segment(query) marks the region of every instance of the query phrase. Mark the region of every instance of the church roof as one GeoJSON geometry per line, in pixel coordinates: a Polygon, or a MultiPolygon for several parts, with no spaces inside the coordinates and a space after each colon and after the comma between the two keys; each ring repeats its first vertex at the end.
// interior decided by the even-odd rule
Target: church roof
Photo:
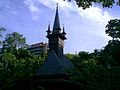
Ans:
{"type": "Polygon", "coordinates": [[[53,32],[51,33],[56,34],[60,33],[61,30],[60,25],[59,15],[58,10],[58,5],[57,5],[55,17],[53,28],[53,32]]]}
{"type": "Polygon", "coordinates": [[[66,59],[64,55],[62,56],[60,57],[62,58],[58,58],[55,52],[52,50],[49,55],[48,58],[41,68],[39,69],[36,75],[52,75],[65,74],[69,74],[69,70],[73,68],[74,67],[72,63],[68,60],[66,59]]]}

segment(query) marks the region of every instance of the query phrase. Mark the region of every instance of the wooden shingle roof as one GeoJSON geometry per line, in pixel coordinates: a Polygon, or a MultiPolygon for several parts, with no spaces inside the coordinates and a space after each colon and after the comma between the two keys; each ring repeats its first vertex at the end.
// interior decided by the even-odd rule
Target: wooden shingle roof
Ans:
{"type": "Polygon", "coordinates": [[[37,75],[50,75],[65,74],[69,74],[70,69],[75,67],[73,65],[69,60],[67,60],[63,54],[61,57],[62,58],[58,58],[55,52],[52,50],[48,56],[48,58],[41,68],[40,68],[36,74],[37,75]]]}

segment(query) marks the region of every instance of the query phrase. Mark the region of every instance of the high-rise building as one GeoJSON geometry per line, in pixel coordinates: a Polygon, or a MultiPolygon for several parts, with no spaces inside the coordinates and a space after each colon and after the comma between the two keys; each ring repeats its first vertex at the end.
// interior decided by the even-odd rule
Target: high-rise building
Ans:
{"type": "Polygon", "coordinates": [[[43,53],[43,54],[47,54],[48,50],[48,43],[44,43],[43,42],[39,43],[33,44],[28,47],[28,50],[32,53],[36,55],[43,53]]]}

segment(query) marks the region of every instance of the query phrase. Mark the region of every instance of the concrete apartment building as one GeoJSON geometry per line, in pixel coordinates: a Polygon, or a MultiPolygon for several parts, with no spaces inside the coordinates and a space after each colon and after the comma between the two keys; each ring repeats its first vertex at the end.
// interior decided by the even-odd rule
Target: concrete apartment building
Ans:
{"type": "Polygon", "coordinates": [[[32,53],[36,55],[43,53],[46,54],[48,53],[48,43],[45,43],[41,42],[39,43],[33,44],[28,47],[28,50],[32,53]]]}

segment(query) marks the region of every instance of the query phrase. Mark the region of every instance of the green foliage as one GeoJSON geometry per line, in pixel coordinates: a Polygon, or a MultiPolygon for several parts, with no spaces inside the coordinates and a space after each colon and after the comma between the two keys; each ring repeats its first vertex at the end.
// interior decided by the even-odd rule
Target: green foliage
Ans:
{"type": "Polygon", "coordinates": [[[120,77],[119,79],[120,73],[120,67],[119,66],[115,66],[111,68],[113,69],[110,70],[110,80],[111,90],[116,89],[114,90],[119,90],[120,88],[120,83],[119,85],[120,81],[120,77]]]}
{"type": "Polygon", "coordinates": [[[112,19],[114,20],[110,20],[106,26],[106,31],[105,29],[106,34],[107,34],[113,38],[114,39],[118,39],[119,41],[120,37],[120,19],[112,19]]]}
{"type": "Polygon", "coordinates": [[[91,60],[91,58],[88,60],[84,60],[80,62],[81,61],[77,60],[76,61],[75,58],[73,57],[72,61],[77,70],[74,70],[71,77],[69,78],[73,81],[79,83],[84,90],[111,90],[116,89],[114,90],[119,90],[120,87],[119,82],[120,84],[120,80],[118,76],[120,75],[120,69],[119,71],[120,67],[118,66],[111,66],[111,68],[108,67],[108,65],[99,63],[99,65],[97,61],[97,60],[93,58],[91,60]],[[75,61],[74,63],[74,59],[75,60],[75,61]]]}
{"type": "Polygon", "coordinates": [[[23,48],[20,48],[14,52],[14,56],[15,55],[17,59],[21,59],[32,58],[32,54],[27,50],[23,48]]]}
{"type": "MultiPolygon", "coordinates": [[[[102,8],[106,7],[111,8],[114,6],[112,5],[116,5],[120,6],[120,0],[115,1],[117,0],[75,0],[77,5],[79,6],[77,7],[82,7],[84,9],[88,8],[94,4],[100,4],[104,7],[102,8]]],[[[71,0],[63,0],[66,1],[73,1],[71,0]]]]}
{"type": "MultiPolygon", "coordinates": [[[[116,40],[110,40],[108,44],[109,45],[106,45],[104,50],[102,51],[107,55],[105,56],[110,58],[108,58],[110,62],[111,59],[112,63],[111,64],[115,65],[119,65],[120,67],[120,41],[116,40]]],[[[106,59],[107,61],[107,58],[106,59]]]]}
{"type": "Polygon", "coordinates": [[[6,87],[8,88],[14,86],[15,82],[24,78],[28,78],[35,74],[38,69],[43,63],[45,59],[45,57],[37,56],[33,56],[32,54],[32,57],[26,55],[26,56],[23,57],[25,58],[21,58],[21,57],[17,59],[15,55],[10,53],[4,53],[0,58],[1,58],[0,63],[0,80],[2,83],[2,87],[0,88],[4,88],[6,87]]]}
{"type": "Polygon", "coordinates": [[[85,60],[89,60],[91,56],[90,55],[88,52],[82,51],[77,54],[80,56],[80,59],[81,61],[85,60]]]}
{"type": "MultiPolygon", "coordinates": [[[[16,32],[13,32],[12,34],[7,34],[4,41],[3,41],[3,47],[6,48],[10,50],[11,49],[12,50],[13,49],[23,48],[26,47],[27,45],[26,45],[26,40],[25,37],[23,37],[24,36],[16,32]],[[13,48],[11,49],[11,48],[13,48]],[[10,48],[10,49],[9,48],[10,48]]],[[[12,52],[12,51],[11,52],[12,52]]]]}
{"type": "Polygon", "coordinates": [[[0,90],[8,89],[14,86],[15,86],[17,81],[20,81],[24,79],[29,78],[35,74],[38,69],[44,62],[46,58],[46,55],[38,55],[36,56],[32,54],[25,48],[26,46],[26,39],[23,37],[24,36],[16,32],[11,33],[13,34],[7,34],[4,41],[3,45],[0,51],[1,52],[0,55],[0,90]]]}
{"type": "Polygon", "coordinates": [[[75,54],[66,54],[66,57],[70,60],[72,60],[75,56],[75,54]]]}

